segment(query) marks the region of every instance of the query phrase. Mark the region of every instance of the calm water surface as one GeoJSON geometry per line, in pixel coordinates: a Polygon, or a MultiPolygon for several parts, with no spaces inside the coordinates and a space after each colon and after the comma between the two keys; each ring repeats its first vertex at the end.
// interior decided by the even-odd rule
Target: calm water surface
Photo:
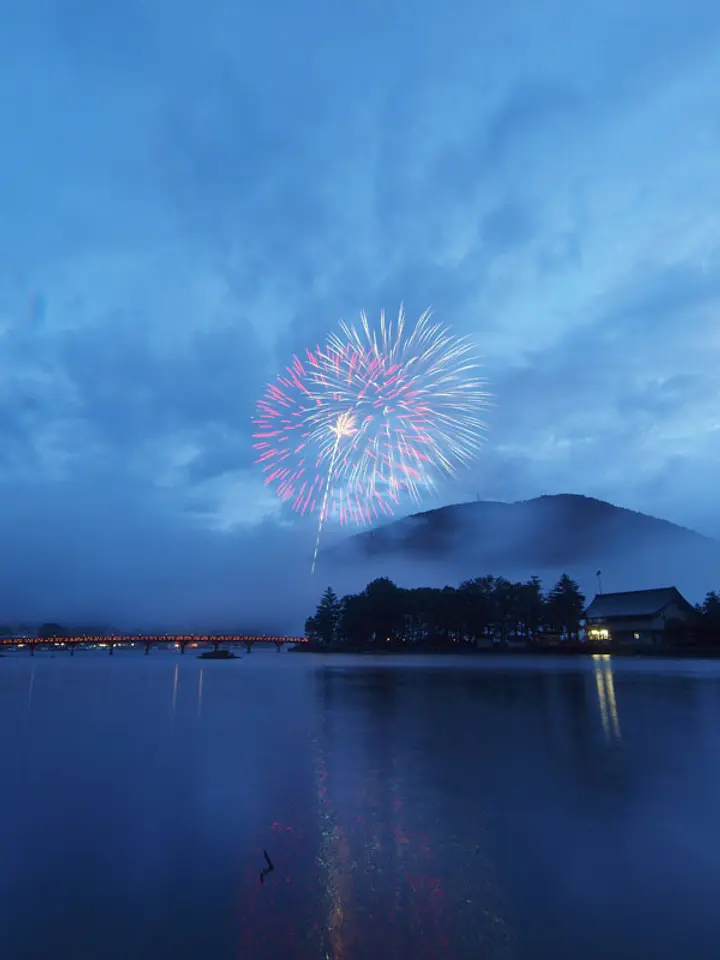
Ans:
{"type": "Polygon", "coordinates": [[[280,958],[347,960],[421,958],[559,960],[630,958],[717,960],[720,923],[720,664],[591,661],[347,659],[255,652],[235,662],[204,662],[155,650],[148,658],[121,651],[111,658],[101,654],[10,656],[0,660],[0,955],[9,960],[41,960],[54,956],[85,960],[280,958]],[[264,847],[276,866],[261,886],[264,847]]]}

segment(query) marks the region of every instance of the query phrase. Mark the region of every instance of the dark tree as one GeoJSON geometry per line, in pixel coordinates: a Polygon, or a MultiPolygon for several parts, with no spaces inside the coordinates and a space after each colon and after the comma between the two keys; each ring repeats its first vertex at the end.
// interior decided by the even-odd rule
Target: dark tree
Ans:
{"type": "Polygon", "coordinates": [[[490,632],[493,626],[495,610],[495,579],[490,575],[463,582],[458,591],[458,601],[462,608],[466,634],[472,639],[477,641],[485,638],[490,632]]]}
{"type": "Polygon", "coordinates": [[[366,600],[368,616],[372,627],[372,638],[377,642],[383,643],[401,638],[405,620],[404,615],[404,593],[389,578],[379,578],[369,583],[364,592],[366,600]]]}
{"type": "Polygon", "coordinates": [[[402,640],[417,645],[436,644],[447,637],[457,619],[457,605],[455,601],[456,592],[447,587],[445,591],[425,587],[399,591],[402,607],[402,640]]]}
{"type": "Polygon", "coordinates": [[[491,624],[496,637],[501,643],[506,643],[511,635],[518,634],[518,585],[502,577],[497,577],[494,582],[493,599],[493,611],[491,624]]]}
{"type": "Polygon", "coordinates": [[[448,643],[458,644],[466,642],[467,632],[464,611],[460,602],[459,591],[455,588],[448,586],[439,591],[438,604],[441,623],[443,627],[442,638],[448,643]]]}
{"type": "Polygon", "coordinates": [[[339,632],[343,641],[354,646],[364,645],[370,641],[372,634],[372,623],[366,596],[363,592],[362,594],[344,596],[342,603],[342,612],[339,632]]]}
{"type": "Polygon", "coordinates": [[[420,645],[426,640],[428,633],[427,611],[429,605],[427,588],[415,588],[404,591],[405,600],[404,611],[403,640],[414,645],[420,645]]]}
{"type": "Polygon", "coordinates": [[[545,622],[546,608],[546,601],[542,591],[542,583],[540,579],[534,576],[527,581],[517,585],[517,612],[521,633],[525,636],[535,639],[545,622]]]}
{"type": "Polygon", "coordinates": [[[55,637],[65,637],[67,630],[58,624],[52,622],[43,623],[39,628],[37,635],[39,639],[49,639],[55,637]]]}
{"type": "MultiPolygon", "coordinates": [[[[533,577],[523,583],[488,575],[463,582],[459,587],[402,589],[385,577],[370,582],[362,592],[339,600],[330,587],[325,593],[314,615],[306,621],[307,637],[319,644],[328,645],[341,641],[358,648],[372,644],[402,643],[437,648],[458,649],[458,644],[473,643],[491,636],[504,643],[514,636],[534,640],[547,628],[577,639],[586,601],[575,581],[565,573],[545,598],[539,578],[533,577]]],[[[720,598],[717,598],[718,621],[720,626],[720,598]]]]}
{"type": "Polygon", "coordinates": [[[329,586],[323,595],[314,615],[307,620],[305,626],[307,635],[310,640],[321,645],[328,646],[336,642],[342,613],[342,603],[332,589],[329,586]]]}
{"type": "Polygon", "coordinates": [[[711,645],[720,643],[720,595],[715,591],[710,591],[706,595],[702,603],[695,607],[698,615],[697,628],[698,640],[704,644],[711,645]]]}
{"type": "Polygon", "coordinates": [[[555,631],[566,634],[573,640],[577,640],[579,633],[580,623],[585,609],[586,599],[580,590],[579,585],[566,574],[563,574],[548,595],[546,607],[548,625],[555,631]]]}

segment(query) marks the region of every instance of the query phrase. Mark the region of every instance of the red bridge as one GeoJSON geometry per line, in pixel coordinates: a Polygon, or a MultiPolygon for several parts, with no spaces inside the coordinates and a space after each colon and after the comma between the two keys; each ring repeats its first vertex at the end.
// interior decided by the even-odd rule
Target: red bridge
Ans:
{"type": "Polygon", "coordinates": [[[130,646],[143,646],[147,655],[153,645],[175,646],[184,655],[186,648],[211,647],[216,650],[224,646],[243,644],[249,653],[255,643],[273,643],[278,651],[286,644],[307,643],[307,637],[255,635],[162,635],[63,636],[44,638],[23,637],[9,638],[0,638],[0,646],[28,647],[32,656],[37,648],[69,648],[72,656],[78,647],[96,647],[107,648],[111,656],[115,647],[130,646]]]}

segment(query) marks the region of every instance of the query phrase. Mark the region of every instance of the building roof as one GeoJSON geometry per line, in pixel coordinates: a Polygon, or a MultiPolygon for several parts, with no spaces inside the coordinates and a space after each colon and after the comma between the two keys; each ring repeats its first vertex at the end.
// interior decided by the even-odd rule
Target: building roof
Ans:
{"type": "Polygon", "coordinates": [[[686,610],[690,605],[674,586],[647,590],[613,593],[597,595],[587,608],[585,616],[590,619],[603,619],[617,617],[652,616],[657,614],[670,604],[675,603],[686,610]]]}

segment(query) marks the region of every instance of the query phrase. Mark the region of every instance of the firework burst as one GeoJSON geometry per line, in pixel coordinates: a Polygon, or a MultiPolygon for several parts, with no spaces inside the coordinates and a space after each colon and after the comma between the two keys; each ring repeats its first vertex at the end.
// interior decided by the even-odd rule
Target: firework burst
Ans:
{"type": "Polygon", "coordinates": [[[485,430],[482,414],[489,401],[471,340],[454,337],[447,328],[433,322],[427,310],[409,330],[402,306],[396,321],[388,321],[382,312],[378,329],[373,329],[364,313],[358,326],[340,323],[340,332],[331,336],[324,347],[308,352],[305,362],[296,357],[290,367],[269,386],[258,405],[254,446],[268,485],[274,485],[279,496],[300,513],[319,511],[318,544],[324,520],[334,512],[342,523],[366,524],[381,515],[393,514],[394,507],[406,497],[416,502],[444,476],[450,476],[477,456],[485,430]]]}

